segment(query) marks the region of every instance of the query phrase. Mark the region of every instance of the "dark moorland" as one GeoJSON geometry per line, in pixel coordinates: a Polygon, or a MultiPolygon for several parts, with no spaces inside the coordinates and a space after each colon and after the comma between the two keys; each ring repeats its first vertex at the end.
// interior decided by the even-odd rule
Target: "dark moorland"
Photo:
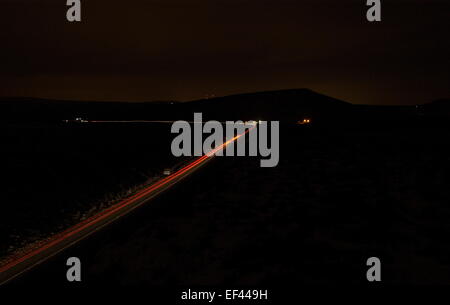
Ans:
{"type": "Polygon", "coordinates": [[[2,138],[7,155],[3,160],[5,188],[2,204],[2,247],[14,242],[15,235],[32,237],[35,230],[42,234],[57,229],[62,217],[72,220],[77,212],[88,210],[107,193],[115,194],[159,174],[162,168],[180,161],[170,158],[170,125],[120,125],[62,124],[60,120],[80,116],[96,119],[192,119],[194,110],[204,112],[204,119],[256,119],[281,121],[281,153],[278,168],[259,168],[259,158],[218,158],[187,180],[123,219],[72,248],[19,280],[25,283],[39,278],[59,283],[64,274],[64,257],[79,256],[85,265],[84,283],[163,284],[195,285],[234,284],[331,283],[365,283],[365,260],[372,256],[379,256],[384,262],[383,280],[392,283],[450,283],[450,247],[444,242],[450,232],[449,217],[450,150],[446,142],[450,128],[449,101],[438,101],[427,105],[399,107],[353,105],[305,90],[290,90],[236,96],[185,103],[117,104],[87,103],[82,108],[77,104],[46,101],[32,102],[36,110],[28,123],[21,120],[27,101],[1,104],[5,119],[2,138]],[[312,118],[311,125],[295,125],[304,118],[312,118]]]}

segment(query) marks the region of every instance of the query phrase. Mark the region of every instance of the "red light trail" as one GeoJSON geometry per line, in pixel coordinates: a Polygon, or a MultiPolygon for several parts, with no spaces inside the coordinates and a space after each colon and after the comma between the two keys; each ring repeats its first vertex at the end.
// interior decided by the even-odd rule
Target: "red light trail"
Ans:
{"type": "Polygon", "coordinates": [[[189,171],[197,168],[206,161],[213,157],[215,153],[221,150],[255,128],[254,126],[241,134],[225,142],[205,155],[198,158],[177,171],[116,204],[106,209],[91,217],[86,219],[66,230],[52,237],[48,242],[36,249],[31,250],[27,253],[17,258],[11,257],[6,264],[0,267],[0,284],[5,283],[10,280],[23,273],[70,246],[86,237],[120,217],[140,206],[145,202],[139,201],[152,194],[156,195],[172,182],[176,183],[175,179],[180,178],[189,171]],[[39,255],[43,255],[45,251],[50,250],[54,247],[55,251],[41,258],[37,258],[39,255]],[[26,262],[36,258],[35,262],[28,263],[26,262]],[[66,246],[64,242],[70,242],[66,246]],[[19,269],[14,273],[15,268],[19,269]],[[71,237],[75,240],[70,241],[71,237]],[[8,272],[12,273],[4,275],[8,272]],[[75,236],[80,233],[80,236],[75,236]]]}

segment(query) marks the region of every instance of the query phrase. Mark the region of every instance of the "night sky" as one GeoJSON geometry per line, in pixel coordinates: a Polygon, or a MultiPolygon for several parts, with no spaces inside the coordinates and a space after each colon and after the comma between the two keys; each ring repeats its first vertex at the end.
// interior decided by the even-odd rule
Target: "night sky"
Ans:
{"type": "Polygon", "coordinates": [[[382,23],[369,23],[366,19],[366,0],[308,0],[134,0],[120,1],[98,0],[82,0],[82,23],[69,23],[66,19],[66,0],[0,0],[0,96],[19,96],[82,100],[147,101],[156,100],[192,100],[211,95],[219,96],[237,93],[292,88],[307,88],[354,103],[365,104],[416,104],[450,96],[450,0],[382,0],[382,23]]]}

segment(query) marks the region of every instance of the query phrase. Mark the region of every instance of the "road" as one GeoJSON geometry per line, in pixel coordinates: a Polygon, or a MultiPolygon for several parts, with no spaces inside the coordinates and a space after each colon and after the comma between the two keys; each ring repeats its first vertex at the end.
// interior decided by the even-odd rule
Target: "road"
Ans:
{"type": "Polygon", "coordinates": [[[214,157],[215,153],[223,149],[253,129],[254,127],[231,139],[205,155],[197,158],[174,173],[162,179],[140,191],[126,199],[64,231],[54,236],[44,244],[19,257],[12,258],[4,265],[0,267],[0,285],[7,283],[20,275],[41,264],[62,251],[84,239],[97,231],[144,204],[159,194],[182,180],[194,172],[214,157]]]}

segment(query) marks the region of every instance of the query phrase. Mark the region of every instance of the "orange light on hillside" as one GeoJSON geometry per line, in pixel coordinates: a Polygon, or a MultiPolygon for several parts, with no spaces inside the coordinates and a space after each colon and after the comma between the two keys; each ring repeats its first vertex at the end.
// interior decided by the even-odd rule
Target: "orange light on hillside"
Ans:
{"type": "Polygon", "coordinates": [[[304,119],[299,121],[298,120],[297,124],[302,125],[309,124],[311,123],[311,119],[304,119]]]}

